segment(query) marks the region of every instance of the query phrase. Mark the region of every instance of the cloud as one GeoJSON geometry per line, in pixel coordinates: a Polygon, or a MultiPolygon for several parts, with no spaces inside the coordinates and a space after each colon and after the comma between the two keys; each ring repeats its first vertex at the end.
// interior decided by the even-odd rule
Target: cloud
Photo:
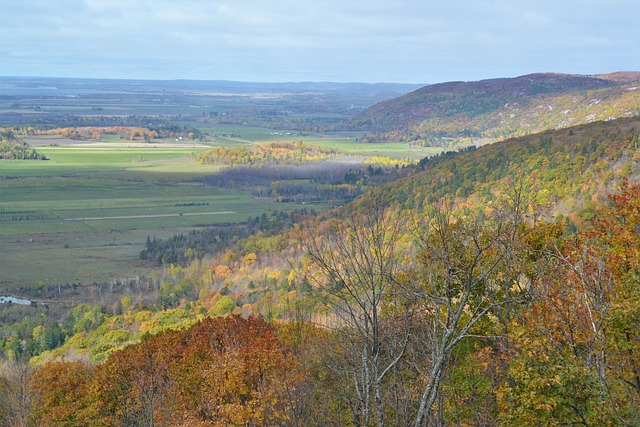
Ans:
{"type": "Polygon", "coordinates": [[[547,71],[590,73],[640,68],[639,27],[636,20],[640,7],[636,0],[610,0],[605,6],[597,0],[485,0],[402,0],[392,1],[368,0],[215,0],[40,0],[18,1],[0,0],[0,55],[0,75],[52,75],[113,78],[180,78],[284,81],[289,80],[331,80],[432,82],[459,79],[475,79],[547,71]]]}

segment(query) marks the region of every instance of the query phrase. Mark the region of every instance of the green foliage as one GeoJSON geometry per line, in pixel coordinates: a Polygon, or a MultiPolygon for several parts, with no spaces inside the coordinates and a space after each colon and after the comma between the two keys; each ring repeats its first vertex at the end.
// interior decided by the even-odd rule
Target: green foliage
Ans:
{"type": "Polygon", "coordinates": [[[18,360],[27,360],[45,351],[52,350],[61,346],[68,338],[74,334],[73,327],[69,327],[69,320],[65,323],[61,323],[45,308],[39,310],[37,307],[17,306],[13,305],[2,307],[2,320],[0,330],[0,352],[6,358],[18,360]]]}
{"type": "Polygon", "coordinates": [[[223,295],[213,307],[210,311],[210,314],[214,316],[221,316],[232,312],[236,307],[235,303],[231,297],[227,295],[223,295]]]}
{"type": "Polygon", "coordinates": [[[116,349],[121,347],[126,344],[131,343],[133,334],[127,330],[110,330],[99,337],[101,338],[91,345],[90,354],[92,362],[100,362],[107,358],[108,355],[116,349]]]}
{"type": "Polygon", "coordinates": [[[102,324],[105,318],[105,316],[100,307],[84,303],[76,306],[71,313],[67,321],[67,326],[70,332],[77,333],[84,331],[87,332],[94,329],[102,324]]]}
{"type": "Polygon", "coordinates": [[[510,360],[509,379],[515,383],[516,387],[509,387],[505,383],[499,394],[502,403],[500,418],[505,425],[515,425],[534,426],[543,424],[551,426],[576,425],[615,425],[613,410],[605,396],[607,391],[598,380],[597,375],[581,360],[570,353],[561,355],[546,347],[548,345],[545,339],[538,337],[539,341],[530,343],[532,347],[527,346],[527,351],[532,351],[510,360]]]}

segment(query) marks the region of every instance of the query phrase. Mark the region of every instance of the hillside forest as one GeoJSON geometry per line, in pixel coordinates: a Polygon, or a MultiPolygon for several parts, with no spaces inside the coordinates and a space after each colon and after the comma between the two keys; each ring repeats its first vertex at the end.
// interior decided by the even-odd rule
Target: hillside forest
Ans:
{"type": "MultiPolygon", "coordinates": [[[[259,197],[260,186],[281,204],[306,192],[294,184],[305,165],[310,166],[305,185],[332,186],[331,199],[341,203],[318,213],[309,208],[261,214],[242,223],[200,227],[168,238],[148,238],[139,259],[158,266],[153,275],[121,285],[129,291],[56,310],[43,305],[3,307],[0,329],[0,424],[18,426],[514,426],[640,426],[640,117],[624,114],[622,118],[540,129],[493,143],[467,146],[400,166],[331,167],[329,177],[321,178],[319,162],[334,160],[342,154],[330,148],[281,143],[218,147],[200,153],[193,162],[221,163],[230,168],[203,178],[205,187],[252,185],[253,197],[259,197]],[[272,173],[294,177],[278,194],[272,173]],[[352,195],[335,191],[351,185],[352,195]]],[[[619,90],[609,77],[569,82],[585,92],[619,90]]],[[[533,95],[559,92],[547,83],[533,95]]]]}
{"type": "Polygon", "coordinates": [[[637,115],[637,106],[640,99],[638,88],[640,72],[621,72],[594,76],[584,76],[549,73],[539,73],[512,78],[483,80],[478,82],[449,82],[430,85],[396,98],[376,104],[349,121],[353,124],[369,131],[362,141],[373,142],[405,141],[417,145],[453,148],[468,145],[476,145],[547,130],[573,126],[590,122],[637,115]]]}

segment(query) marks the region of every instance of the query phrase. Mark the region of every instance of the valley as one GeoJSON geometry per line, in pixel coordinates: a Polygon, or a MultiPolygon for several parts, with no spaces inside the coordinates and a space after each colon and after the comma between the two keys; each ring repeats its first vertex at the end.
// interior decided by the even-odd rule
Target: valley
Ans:
{"type": "MultiPolygon", "coordinates": [[[[98,418],[111,426],[153,420],[160,425],[214,425],[212,420],[244,426],[259,418],[269,425],[353,425],[393,425],[543,425],[550,419],[564,425],[602,425],[640,421],[634,370],[638,360],[638,202],[640,195],[640,100],[634,88],[638,72],[597,76],[544,74],[475,82],[452,82],[427,86],[308,83],[293,84],[0,78],[0,295],[0,351],[10,367],[28,370],[30,392],[52,411],[31,410],[43,424],[58,425],[62,418],[83,426],[98,418]],[[79,393],[48,400],[69,385],[79,393]]],[[[12,410],[2,407],[15,388],[0,388],[0,418],[12,410]]],[[[7,385],[20,382],[7,374],[7,385]]]]}
{"type": "MultiPolygon", "coordinates": [[[[24,137],[31,147],[47,157],[47,161],[4,161],[0,170],[0,248],[3,291],[29,295],[35,283],[44,283],[49,286],[106,282],[149,274],[155,267],[137,259],[147,236],[164,238],[208,225],[245,222],[247,218],[277,211],[290,211],[306,208],[321,211],[331,205],[329,200],[279,202],[270,190],[262,197],[253,196],[250,186],[208,186],[202,180],[219,172],[222,166],[197,163],[195,158],[198,153],[216,146],[234,146],[270,142],[270,129],[252,129],[246,133],[235,127],[233,131],[223,128],[221,133],[233,133],[246,142],[237,142],[224,137],[208,142],[191,140],[179,143],[160,140],[156,143],[73,140],[47,136],[24,137]]],[[[374,146],[363,147],[345,138],[310,136],[301,139],[307,144],[328,147],[352,157],[339,180],[365,158],[420,159],[425,151],[401,146],[387,148],[374,146]]]]}

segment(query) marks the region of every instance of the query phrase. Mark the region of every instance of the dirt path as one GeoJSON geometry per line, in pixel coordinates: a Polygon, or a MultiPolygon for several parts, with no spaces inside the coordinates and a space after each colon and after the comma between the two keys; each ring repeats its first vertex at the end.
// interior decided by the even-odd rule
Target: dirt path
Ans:
{"type": "Polygon", "coordinates": [[[233,211],[223,211],[221,212],[201,212],[189,213],[167,214],[155,214],[143,215],[121,216],[88,217],[79,217],[65,218],[65,221],[79,221],[102,220],[127,219],[139,219],[150,218],[171,217],[188,216],[209,215],[214,215],[233,214],[237,213],[233,211]]]}

